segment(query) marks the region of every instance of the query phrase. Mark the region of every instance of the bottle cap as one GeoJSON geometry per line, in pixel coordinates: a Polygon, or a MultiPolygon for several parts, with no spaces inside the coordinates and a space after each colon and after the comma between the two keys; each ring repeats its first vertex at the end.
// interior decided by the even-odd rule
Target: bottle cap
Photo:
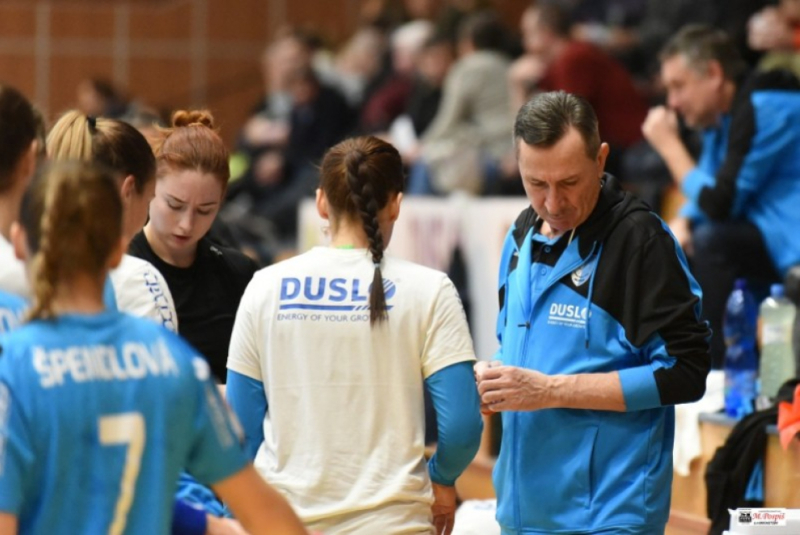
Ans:
{"type": "Polygon", "coordinates": [[[736,278],[734,285],[734,289],[739,290],[745,290],[747,287],[747,283],[745,278],[738,278],[737,280],[736,278]]]}
{"type": "Polygon", "coordinates": [[[776,299],[784,297],[785,293],[783,284],[776,283],[770,286],[770,293],[771,297],[776,299]]]}

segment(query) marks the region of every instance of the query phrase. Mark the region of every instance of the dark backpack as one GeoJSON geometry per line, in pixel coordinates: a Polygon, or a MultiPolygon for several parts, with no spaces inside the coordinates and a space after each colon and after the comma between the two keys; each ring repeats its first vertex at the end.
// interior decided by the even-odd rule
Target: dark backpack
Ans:
{"type": "Polygon", "coordinates": [[[754,413],[745,417],[736,424],[724,444],[718,448],[706,468],[705,477],[707,496],[707,514],[712,523],[708,535],[721,535],[729,526],[730,516],[727,509],[763,507],[763,500],[746,499],[747,487],[756,464],[760,461],[764,462],[767,443],[767,426],[777,424],[777,401],[791,401],[795,387],[800,381],[795,379],[784,384],[779,391],[775,407],[754,413]]]}

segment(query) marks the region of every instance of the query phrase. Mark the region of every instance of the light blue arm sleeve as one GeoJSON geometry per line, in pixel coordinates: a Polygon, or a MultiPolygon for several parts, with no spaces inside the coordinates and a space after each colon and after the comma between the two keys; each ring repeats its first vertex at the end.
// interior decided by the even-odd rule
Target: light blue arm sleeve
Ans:
{"type": "Polygon", "coordinates": [[[469,464],[477,452],[480,442],[483,425],[479,410],[479,398],[473,375],[473,361],[467,361],[454,364],[440,370],[426,379],[425,383],[429,390],[437,416],[438,441],[436,451],[428,464],[430,477],[434,483],[451,486],[469,464]]]}
{"type": "Polygon", "coordinates": [[[245,436],[244,450],[250,460],[254,460],[257,452],[264,439],[263,430],[263,424],[268,408],[268,404],[263,384],[262,382],[229,369],[227,377],[226,396],[229,405],[239,420],[243,428],[245,436]]]}

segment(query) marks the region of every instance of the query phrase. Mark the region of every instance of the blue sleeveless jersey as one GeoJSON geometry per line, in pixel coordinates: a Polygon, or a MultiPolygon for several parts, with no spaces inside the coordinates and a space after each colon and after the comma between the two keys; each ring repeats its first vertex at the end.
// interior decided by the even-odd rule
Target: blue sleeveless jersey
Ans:
{"type": "Polygon", "coordinates": [[[22,323],[22,319],[27,308],[27,302],[19,296],[6,292],[0,290],[0,335],[17,327],[22,323]]]}
{"type": "Polygon", "coordinates": [[[33,321],[0,338],[0,510],[18,516],[21,533],[112,533],[151,534],[168,533],[179,471],[184,468],[203,483],[213,484],[238,472],[247,464],[227,411],[211,378],[207,363],[188,344],[156,323],[113,311],[94,315],[66,315],[52,321],[33,321]]]}

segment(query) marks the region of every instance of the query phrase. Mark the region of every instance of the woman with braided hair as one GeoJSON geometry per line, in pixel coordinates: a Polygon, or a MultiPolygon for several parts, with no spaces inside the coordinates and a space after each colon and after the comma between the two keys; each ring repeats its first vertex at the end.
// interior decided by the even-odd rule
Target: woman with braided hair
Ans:
{"type": "Polygon", "coordinates": [[[179,337],[151,321],[106,309],[102,293],[109,270],[120,262],[124,251],[122,205],[118,179],[110,172],[83,162],[60,162],[33,181],[22,200],[19,222],[11,233],[17,255],[25,259],[33,300],[28,323],[0,337],[0,533],[112,533],[168,534],[178,473],[184,466],[223,497],[249,532],[299,535],[306,532],[286,502],[258,476],[241,451],[234,428],[204,359],[179,337]]]}
{"type": "Polygon", "coordinates": [[[317,248],[258,272],[246,290],[238,310],[228,358],[228,400],[245,429],[246,448],[260,473],[289,499],[307,527],[330,534],[450,533],[455,507],[454,482],[476,453],[482,429],[471,366],[475,356],[465,316],[454,286],[444,273],[384,255],[400,210],[404,180],[401,157],[394,147],[372,136],[345,140],[329,150],[322,161],[317,210],[330,224],[331,246],[317,248]],[[430,389],[438,418],[439,447],[426,466],[424,460],[423,383],[430,389]]]}

